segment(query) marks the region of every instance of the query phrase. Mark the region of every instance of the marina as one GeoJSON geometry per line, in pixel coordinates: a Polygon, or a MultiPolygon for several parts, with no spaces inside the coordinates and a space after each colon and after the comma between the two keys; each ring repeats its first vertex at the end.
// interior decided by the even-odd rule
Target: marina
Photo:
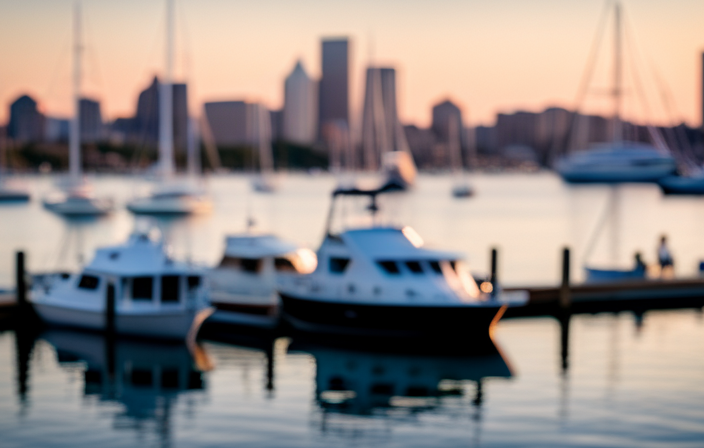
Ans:
{"type": "Polygon", "coordinates": [[[688,448],[704,446],[704,129],[704,92],[697,101],[692,85],[704,85],[704,57],[696,32],[703,8],[690,2],[628,4],[615,0],[547,4],[438,1],[432,4],[286,2],[244,3],[175,1],[118,3],[71,1],[73,5],[25,2],[0,7],[4,65],[0,119],[0,447],[104,447],[443,447],[688,448]]]}

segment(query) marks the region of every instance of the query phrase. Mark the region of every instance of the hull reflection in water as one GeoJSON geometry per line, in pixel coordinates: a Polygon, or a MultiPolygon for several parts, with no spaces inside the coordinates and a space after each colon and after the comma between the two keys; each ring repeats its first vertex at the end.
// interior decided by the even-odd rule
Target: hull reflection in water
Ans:
{"type": "Polygon", "coordinates": [[[482,383],[489,378],[509,378],[513,376],[512,369],[496,344],[476,355],[428,354],[412,354],[380,351],[376,348],[341,348],[294,340],[289,350],[310,353],[316,360],[315,399],[318,409],[314,416],[315,423],[325,435],[359,438],[376,438],[380,423],[385,429],[380,432],[385,433],[390,427],[382,422],[389,419],[402,422],[419,413],[432,413],[460,418],[465,417],[476,422],[478,431],[481,418],[482,383]]]}
{"type": "Polygon", "coordinates": [[[209,359],[200,347],[195,346],[193,356],[185,343],[148,342],[132,340],[110,339],[97,334],[59,330],[50,330],[40,336],[55,348],[59,364],[68,367],[80,363],[85,364],[84,377],[84,396],[95,397],[102,402],[117,402],[124,406],[123,410],[114,415],[114,428],[134,430],[140,438],[146,429],[153,430],[162,447],[169,445],[172,437],[171,420],[173,409],[179,399],[203,392],[205,387],[199,362],[209,359]]]}

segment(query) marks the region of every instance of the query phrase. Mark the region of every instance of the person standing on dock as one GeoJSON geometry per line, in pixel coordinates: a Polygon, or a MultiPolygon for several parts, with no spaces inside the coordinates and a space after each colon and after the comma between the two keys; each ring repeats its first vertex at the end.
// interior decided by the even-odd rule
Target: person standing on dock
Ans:
{"type": "Polygon", "coordinates": [[[660,244],[658,248],[658,257],[660,268],[660,278],[672,278],[674,275],[674,262],[672,256],[668,247],[667,246],[667,239],[666,235],[662,235],[660,240],[660,244]]]}

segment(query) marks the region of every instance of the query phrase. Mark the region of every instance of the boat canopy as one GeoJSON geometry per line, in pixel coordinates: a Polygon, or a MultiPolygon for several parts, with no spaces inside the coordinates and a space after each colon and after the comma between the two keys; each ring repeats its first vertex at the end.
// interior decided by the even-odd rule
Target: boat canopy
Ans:
{"type": "Polygon", "coordinates": [[[421,247],[422,241],[415,231],[409,227],[400,228],[388,227],[375,227],[375,228],[348,230],[339,236],[347,246],[356,248],[355,252],[360,253],[374,260],[429,260],[433,261],[442,260],[459,260],[464,258],[461,254],[452,252],[431,250],[421,247]]]}
{"type": "Polygon", "coordinates": [[[90,271],[121,276],[134,276],[157,275],[164,273],[188,272],[188,265],[173,260],[164,252],[162,241],[154,241],[147,233],[136,233],[131,235],[126,244],[98,249],[92,261],[85,269],[90,271]]]}
{"type": "Polygon", "coordinates": [[[296,251],[299,247],[292,243],[282,240],[274,235],[258,235],[244,234],[242,235],[234,235],[226,237],[226,242],[225,255],[233,257],[248,258],[261,258],[287,254],[296,251]]]}

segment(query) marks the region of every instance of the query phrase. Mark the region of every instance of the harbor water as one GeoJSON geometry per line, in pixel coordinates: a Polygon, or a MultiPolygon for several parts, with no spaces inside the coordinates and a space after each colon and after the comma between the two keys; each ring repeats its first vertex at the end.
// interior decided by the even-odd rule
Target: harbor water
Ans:
{"type": "MultiPolygon", "coordinates": [[[[437,350],[391,353],[367,347],[340,347],[325,341],[264,334],[234,334],[200,339],[197,347],[135,340],[108,341],[100,335],[55,329],[37,333],[30,329],[0,330],[0,447],[48,446],[206,446],[311,447],[323,446],[650,447],[698,447],[704,445],[704,325],[702,309],[686,309],[502,320],[495,330],[493,350],[472,353],[472,340],[446,342],[467,349],[455,354],[438,341],[437,350]]],[[[382,203],[384,219],[413,226],[429,246],[463,252],[476,275],[488,272],[490,248],[499,248],[499,277],[506,286],[555,285],[560,277],[560,252],[565,245],[573,250],[572,277],[580,281],[584,265],[632,267],[634,253],[640,250],[646,263],[653,263],[659,236],[667,234],[678,278],[699,276],[699,261],[704,258],[704,237],[699,226],[704,217],[704,199],[693,197],[665,197],[653,185],[567,186],[551,173],[528,174],[478,174],[471,177],[478,195],[469,199],[452,199],[449,176],[422,175],[415,190],[382,203]]],[[[277,194],[252,194],[246,175],[216,176],[207,181],[215,203],[213,214],[158,222],[175,256],[210,266],[222,256],[224,234],[243,232],[248,218],[254,218],[259,229],[316,247],[321,239],[334,177],[288,174],[277,194]]],[[[26,250],[29,271],[72,270],[91,258],[94,248],[123,241],[134,227],[134,217],[123,210],[99,220],[66,221],[43,210],[39,199],[53,188],[52,177],[21,178],[33,193],[33,202],[0,207],[0,286],[11,286],[14,274],[13,251],[26,250]]],[[[148,185],[126,177],[96,177],[96,194],[111,194],[120,205],[148,185]]]]}

